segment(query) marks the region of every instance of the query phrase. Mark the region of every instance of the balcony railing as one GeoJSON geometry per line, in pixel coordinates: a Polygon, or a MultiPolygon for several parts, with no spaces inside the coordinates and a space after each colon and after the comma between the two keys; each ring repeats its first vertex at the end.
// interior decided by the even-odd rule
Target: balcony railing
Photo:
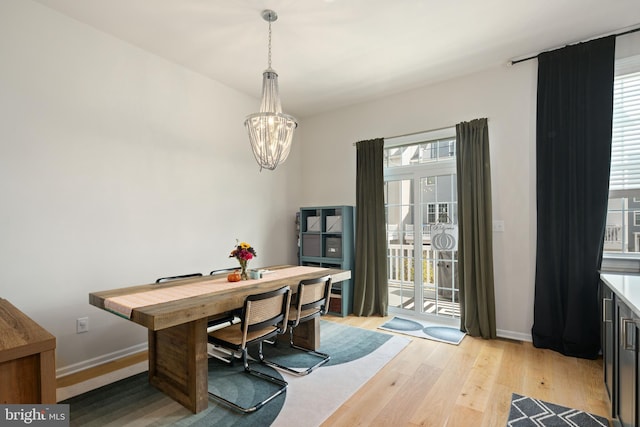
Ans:
{"type": "Polygon", "coordinates": [[[621,225],[609,225],[609,223],[606,227],[604,239],[604,246],[603,250],[606,252],[619,252],[623,251],[623,231],[621,225]]]}
{"type": "MultiPolygon", "coordinates": [[[[436,314],[440,316],[460,318],[460,311],[458,293],[457,260],[449,258],[456,252],[448,251],[436,251],[431,249],[431,245],[423,245],[422,262],[422,289],[421,294],[422,304],[421,312],[428,314],[436,314]]],[[[411,310],[416,310],[415,297],[415,281],[416,267],[413,244],[388,244],[388,266],[389,306],[411,310]]]]}
{"type": "MultiPolygon", "coordinates": [[[[422,254],[422,283],[425,287],[445,289],[449,290],[454,289],[458,289],[456,269],[457,271],[457,258],[451,259],[451,251],[436,251],[431,249],[431,245],[424,244],[422,254]]],[[[412,286],[415,281],[414,277],[416,269],[413,245],[392,244],[388,244],[388,254],[387,258],[388,266],[388,283],[393,284],[408,283],[412,286]]]]}

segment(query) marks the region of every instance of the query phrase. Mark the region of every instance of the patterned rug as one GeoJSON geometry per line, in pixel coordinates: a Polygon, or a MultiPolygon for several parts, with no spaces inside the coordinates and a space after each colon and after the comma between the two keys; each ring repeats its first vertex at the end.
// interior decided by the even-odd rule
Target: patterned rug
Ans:
{"type": "Polygon", "coordinates": [[[609,423],[607,419],[600,416],[550,403],[513,393],[512,397],[509,418],[507,424],[508,427],[533,427],[537,426],[548,427],[608,427],[609,423]]]}
{"type": "MultiPolygon", "coordinates": [[[[283,377],[289,384],[286,393],[276,398],[255,413],[244,415],[209,400],[209,408],[195,415],[153,387],[149,385],[147,372],[138,374],[60,402],[70,405],[70,426],[77,426],[217,426],[249,427],[256,426],[318,426],[408,344],[408,339],[321,320],[321,350],[332,355],[330,362],[304,377],[294,377],[259,364],[252,365],[255,369],[268,371],[272,375],[283,377]]],[[[209,386],[212,391],[232,397],[242,405],[247,405],[260,400],[270,392],[271,383],[259,380],[243,372],[242,363],[236,363],[232,368],[214,358],[209,358],[209,386]]],[[[305,354],[297,352],[289,353],[289,359],[285,363],[291,366],[304,365],[305,354]]],[[[265,351],[268,357],[286,358],[287,344],[270,352],[266,344],[265,351]]]]}
{"type": "Polygon", "coordinates": [[[455,345],[460,343],[466,334],[458,329],[453,327],[445,326],[425,321],[395,316],[390,320],[377,328],[381,329],[404,334],[421,338],[429,339],[455,345]]]}

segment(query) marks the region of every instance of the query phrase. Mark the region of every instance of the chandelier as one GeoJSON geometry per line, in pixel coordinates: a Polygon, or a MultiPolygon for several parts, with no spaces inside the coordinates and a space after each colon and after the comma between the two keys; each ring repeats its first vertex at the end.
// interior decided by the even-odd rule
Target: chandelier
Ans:
{"type": "Polygon", "coordinates": [[[249,135],[250,142],[255,159],[260,167],[260,172],[263,168],[274,170],[278,165],[286,160],[290,151],[294,131],[297,126],[296,119],[289,115],[282,113],[281,103],[279,98],[278,81],[278,75],[271,67],[271,23],[277,20],[277,13],[271,10],[262,10],[262,18],[269,23],[268,36],[268,67],[263,73],[262,96],[260,108],[260,112],[248,115],[244,123],[249,135]]]}

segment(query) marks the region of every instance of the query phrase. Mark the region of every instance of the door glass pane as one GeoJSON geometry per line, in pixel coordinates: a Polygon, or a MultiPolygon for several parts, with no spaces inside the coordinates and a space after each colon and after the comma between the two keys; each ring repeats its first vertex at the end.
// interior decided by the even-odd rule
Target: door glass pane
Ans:
{"type": "Polygon", "coordinates": [[[450,317],[459,317],[459,308],[457,264],[457,217],[456,174],[424,177],[420,179],[422,216],[422,246],[423,282],[422,304],[424,313],[450,317]]]}
{"type": "Polygon", "coordinates": [[[393,307],[407,308],[413,305],[415,300],[413,242],[415,236],[413,227],[414,219],[413,180],[386,181],[384,190],[386,213],[388,257],[388,267],[389,305],[393,307]]]}

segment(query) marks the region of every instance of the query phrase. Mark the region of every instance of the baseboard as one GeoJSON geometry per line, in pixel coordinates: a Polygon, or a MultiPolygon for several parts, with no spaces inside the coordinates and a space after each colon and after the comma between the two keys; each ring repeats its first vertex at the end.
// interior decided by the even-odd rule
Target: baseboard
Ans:
{"type": "Polygon", "coordinates": [[[532,338],[531,334],[517,332],[506,330],[501,330],[496,330],[496,335],[501,338],[511,339],[519,341],[532,342],[532,338]]]}
{"type": "Polygon", "coordinates": [[[97,357],[56,369],[56,377],[58,378],[86,370],[110,362],[147,350],[149,344],[143,343],[97,357]]]}

